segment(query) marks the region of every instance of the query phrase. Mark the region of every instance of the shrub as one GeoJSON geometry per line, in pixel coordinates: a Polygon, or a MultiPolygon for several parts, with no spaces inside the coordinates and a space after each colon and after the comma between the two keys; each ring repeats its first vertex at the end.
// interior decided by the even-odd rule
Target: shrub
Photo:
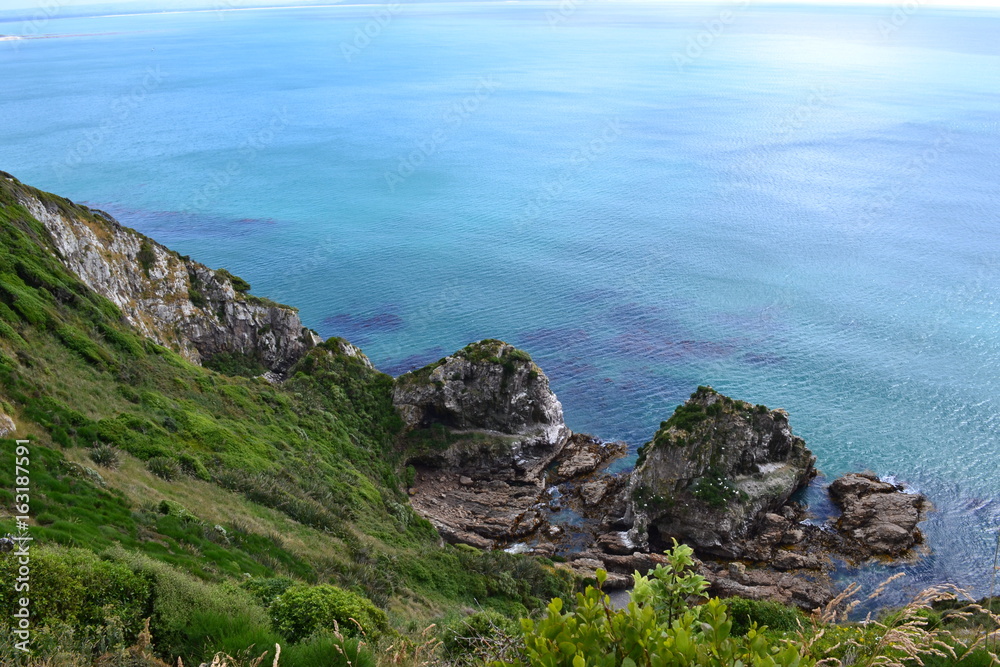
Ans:
{"type": "Polygon", "coordinates": [[[686,403],[677,407],[673,415],[667,421],[664,425],[667,429],[674,428],[690,432],[694,426],[703,421],[707,418],[705,410],[700,404],[694,403],[686,403]]]}
{"type": "Polygon", "coordinates": [[[102,368],[112,361],[110,355],[92,340],[88,337],[69,325],[58,327],[56,334],[65,347],[77,353],[87,361],[102,368]]]}
{"type": "Polygon", "coordinates": [[[228,279],[234,290],[239,293],[245,293],[250,291],[251,287],[250,283],[243,279],[230,273],[230,272],[224,269],[216,269],[216,275],[228,279]]]}
{"type": "Polygon", "coordinates": [[[203,360],[203,366],[222,374],[231,376],[254,377],[261,375],[268,370],[257,356],[240,352],[221,352],[203,360]]]}
{"type": "Polygon", "coordinates": [[[203,308],[209,303],[205,297],[199,290],[190,287],[188,294],[189,299],[193,305],[199,308],[203,308]]]}
{"type": "Polygon", "coordinates": [[[294,585],[295,582],[291,579],[286,577],[273,577],[271,578],[259,578],[251,579],[242,584],[242,587],[249,592],[256,598],[267,608],[281,595],[294,585]]]}
{"type": "Polygon", "coordinates": [[[147,460],[147,467],[150,472],[159,477],[167,481],[172,481],[176,479],[180,476],[181,472],[180,466],[177,461],[169,457],[163,456],[157,456],[147,460]]]}
{"type": "Polygon", "coordinates": [[[179,503],[164,498],[157,507],[157,511],[162,514],[175,517],[184,521],[198,521],[196,516],[179,503]]]}
{"type": "MultiPolygon", "coordinates": [[[[657,566],[649,578],[636,574],[630,602],[625,609],[612,609],[609,598],[598,588],[590,587],[577,597],[577,609],[564,612],[562,600],[556,597],[549,606],[547,616],[537,621],[522,620],[527,660],[507,661],[507,665],[545,665],[549,667],[580,667],[584,665],[657,667],[670,665],[711,666],[742,664],[775,667],[811,667],[816,662],[804,654],[804,649],[790,642],[773,644],[751,629],[745,637],[733,637],[726,605],[716,598],[698,606],[688,606],[688,599],[703,596],[708,584],[703,578],[690,572],[693,550],[677,543],[667,554],[668,566],[657,566]]],[[[606,571],[598,569],[597,578],[600,585],[606,579],[606,571]]]]}
{"type": "Polygon", "coordinates": [[[149,276],[150,270],[155,263],[156,256],[148,239],[143,239],[136,257],[147,277],[149,276]]]}
{"type": "MultiPolygon", "coordinates": [[[[148,578],[119,563],[103,560],[93,553],[83,549],[44,546],[31,548],[31,562],[30,597],[34,626],[66,624],[80,628],[103,625],[109,619],[115,619],[129,635],[134,636],[140,629],[143,617],[148,613],[151,595],[150,582],[148,578]]],[[[0,606],[3,616],[0,626],[13,616],[16,599],[24,595],[15,591],[13,586],[3,586],[0,590],[0,606]]],[[[19,565],[17,556],[11,553],[0,555],[0,581],[15,582],[19,565]]]]}
{"type": "Polygon", "coordinates": [[[518,624],[507,617],[495,611],[488,610],[477,612],[444,625],[441,631],[441,640],[449,658],[455,660],[485,658],[491,654],[491,650],[499,644],[522,644],[518,624]]]}
{"type": "Polygon", "coordinates": [[[388,629],[388,621],[384,612],[376,607],[367,599],[355,593],[327,584],[315,586],[296,586],[286,591],[275,600],[270,608],[271,617],[276,629],[290,641],[298,641],[320,630],[333,630],[335,621],[347,635],[355,635],[359,633],[355,620],[370,639],[374,640],[388,629]]]}
{"type": "Polygon", "coordinates": [[[270,627],[266,612],[248,593],[232,585],[206,583],[174,567],[141,554],[114,547],[105,554],[109,558],[124,565],[150,582],[151,604],[147,614],[151,616],[150,629],[160,652],[167,655],[184,656],[186,663],[198,664],[197,658],[210,657],[218,650],[241,650],[256,641],[267,642],[261,649],[272,645],[276,638],[270,627]]]}
{"type": "Polygon", "coordinates": [[[515,349],[508,352],[506,356],[509,359],[513,361],[528,362],[532,361],[530,354],[525,351],[519,349],[515,349]]]}
{"type": "Polygon", "coordinates": [[[801,613],[794,609],[773,601],[754,600],[738,597],[734,597],[725,600],[733,623],[732,630],[733,635],[746,635],[753,623],[780,632],[792,631],[799,628],[799,622],[802,617],[801,613]]]}
{"type": "Polygon", "coordinates": [[[192,454],[186,453],[180,453],[177,458],[181,469],[187,475],[206,481],[210,480],[211,476],[206,467],[198,457],[192,454]]]}
{"type": "Polygon", "coordinates": [[[356,638],[350,638],[321,630],[300,643],[282,647],[281,664],[299,667],[376,667],[377,662],[364,642],[356,638]]]}
{"type": "Polygon", "coordinates": [[[89,455],[90,459],[99,466],[114,470],[118,468],[120,464],[120,454],[118,450],[111,445],[103,444],[90,450],[89,455]]]}

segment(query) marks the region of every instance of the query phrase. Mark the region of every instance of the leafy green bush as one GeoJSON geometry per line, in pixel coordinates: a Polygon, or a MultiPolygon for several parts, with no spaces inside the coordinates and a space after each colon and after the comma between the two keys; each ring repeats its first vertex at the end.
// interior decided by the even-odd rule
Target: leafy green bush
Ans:
{"type": "MultiPolygon", "coordinates": [[[[752,629],[743,637],[731,636],[732,623],[725,604],[715,598],[700,606],[688,606],[688,598],[703,597],[708,584],[703,578],[688,571],[693,564],[691,548],[676,544],[667,554],[668,566],[658,566],[648,578],[637,574],[630,602],[625,609],[612,609],[608,596],[593,586],[577,596],[577,609],[563,612],[563,601],[557,597],[549,606],[547,616],[537,621],[522,619],[527,658],[503,663],[509,665],[543,665],[547,667],[666,667],[676,665],[723,667],[740,664],[762,667],[811,667],[816,662],[804,654],[804,649],[790,642],[772,643],[752,629]]],[[[598,583],[604,583],[606,572],[598,570],[598,583]]]]}
{"type": "Polygon", "coordinates": [[[77,353],[87,361],[102,368],[110,364],[112,360],[110,355],[90,338],[71,326],[66,325],[58,328],[56,334],[65,347],[77,353]]]}
{"type": "Polygon", "coordinates": [[[208,301],[201,291],[192,287],[188,291],[188,295],[189,299],[194,306],[200,308],[204,308],[208,305],[208,301]]]}
{"type": "Polygon", "coordinates": [[[206,481],[210,480],[211,476],[208,470],[202,462],[196,455],[187,453],[182,453],[177,456],[179,465],[184,474],[206,481]]]}
{"type": "Polygon", "coordinates": [[[242,587],[251,593],[265,608],[269,608],[274,601],[287,590],[293,586],[295,582],[291,579],[286,577],[273,577],[269,578],[258,578],[250,579],[241,585],[242,587]]]}
{"type": "Polygon", "coordinates": [[[136,257],[147,277],[150,275],[150,270],[155,263],[156,259],[156,256],[152,249],[152,246],[148,239],[143,239],[136,257]]]}
{"type": "Polygon", "coordinates": [[[221,352],[202,361],[205,367],[228,376],[255,377],[267,372],[266,368],[256,356],[238,352],[221,352]]]}
{"type": "Polygon", "coordinates": [[[507,359],[514,361],[527,362],[531,362],[532,358],[528,352],[519,349],[515,349],[510,351],[505,355],[507,359]]]}
{"type": "Polygon", "coordinates": [[[234,275],[225,269],[219,269],[215,271],[216,275],[228,280],[235,291],[239,293],[244,293],[249,292],[251,288],[251,284],[242,278],[234,275]]]}
{"type": "Polygon", "coordinates": [[[269,610],[276,629],[292,641],[299,641],[319,630],[333,630],[336,622],[346,635],[355,635],[359,633],[355,620],[370,639],[375,640],[388,629],[388,621],[384,612],[376,607],[367,599],[355,593],[327,584],[315,586],[294,586],[275,599],[269,610]]]}
{"type": "Polygon", "coordinates": [[[185,661],[197,663],[196,659],[210,656],[217,650],[234,651],[248,647],[247,640],[272,642],[275,638],[265,611],[249,593],[232,585],[206,583],[165,563],[154,560],[144,555],[115,547],[105,554],[116,563],[121,563],[151,583],[151,603],[145,611],[151,618],[150,629],[160,651],[167,655],[194,659],[185,661]]]}
{"type": "Polygon", "coordinates": [[[733,635],[746,635],[753,623],[780,632],[794,631],[800,627],[799,623],[804,618],[798,610],[773,601],[754,600],[738,597],[725,599],[733,625],[732,630],[733,635]]]}
{"type": "MultiPolygon", "coordinates": [[[[5,585],[0,590],[1,627],[12,618],[17,600],[24,596],[30,597],[33,624],[37,626],[65,623],[80,628],[103,625],[110,618],[116,619],[128,634],[134,635],[141,627],[143,618],[148,614],[151,601],[151,586],[149,578],[121,564],[101,559],[91,551],[53,546],[32,546],[31,550],[30,575],[30,596],[23,592],[16,592],[13,585],[5,585]]],[[[0,554],[0,581],[15,582],[19,568],[18,557],[12,553],[0,554]]]]}
{"type": "Polygon", "coordinates": [[[685,403],[676,408],[674,414],[669,418],[665,424],[666,429],[673,428],[690,432],[695,425],[705,420],[708,416],[702,406],[696,403],[685,403]]]}

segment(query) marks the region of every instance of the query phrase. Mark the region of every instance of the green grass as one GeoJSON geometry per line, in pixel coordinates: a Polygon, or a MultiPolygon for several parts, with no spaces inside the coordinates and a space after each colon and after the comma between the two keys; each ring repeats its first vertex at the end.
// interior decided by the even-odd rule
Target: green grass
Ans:
{"type": "MultiPolygon", "coordinates": [[[[282,576],[303,584],[331,583],[373,600],[400,623],[425,622],[448,610],[478,603],[514,614],[545,604],[549,592],[566,588],[566,579],[532,558],[491,555],[440,547],[437,532],[411,509],[405,491],[406,459],[411,448],[392,403],[393,379],[340,352],[335,340],[315,348],[295,365],[281,386],[247,376],[259,369],[233,357],[211,369],[197,366],[129,329],[116,305],[89,290],[58,262],[45,229],[15,199],[29,193],[104,233],[114,233],[99,214],[0,177],[0,401],[32,443],[32,533],[38,544],[78,548],[97,553],[116,548],[177,573],[214,587],[282,576]],[[118,451],[119,467],[100,467],[89,457],[93,450],[105,462],[110,451],[118,451]],[[149,464],[158,471],[170,470],[162,479],[146,469],[149,464]]],[[[177,603],[189,614],[156,645],[198,652],[208,646],[184,643],[216,621],[192,617],[197,605],[177,603]]],[[[13,529],[9,489],[0,487],[0,533],[13,529]]],[[[12,469],[12,441],[0,442],[0,467],[12,469]]]]}

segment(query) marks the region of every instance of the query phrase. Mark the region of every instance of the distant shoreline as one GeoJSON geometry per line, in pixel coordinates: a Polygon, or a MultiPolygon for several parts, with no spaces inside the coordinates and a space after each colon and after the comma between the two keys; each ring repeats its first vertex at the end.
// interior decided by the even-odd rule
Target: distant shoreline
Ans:
{"type": "MultiPolygon", "coordinates": [[[[105,18],[154,15],[274,10],[287,9],[313,9],[343,7],[375,7],[383,5],[385,1],[376,0],[369,2],[311,4],[266,5],[243,7],[213,7],[166,10],[154,10],[101,14],[71,14],[49,17],[50,19],[69,18],[105,18]]],[[[889,0],[767,0],[767,5],[792,5],[801,7],[828,8],[840,7],[882,9],[896,6],[889,0]]],[[[928,0],[921,5],[934,9],[957,10],[1000,11],[1000,0],[928,0]]],[[[420,5],[435,4],[458,4],[471,5],[508,4],[548,4],[543,0],[432,0],[428,2],[413,2],[408,4],[420,5]]],[[[25,16],[16,16],[9,18],[0,18],[0,23],[7,22],[28,21],[32,18],[25,16]]],[[[667,0],[666,4],[696,4],[689,0],[667,0]]],[[[664,0],[628,0],[637,4],[658,3],[664,0]]]]}

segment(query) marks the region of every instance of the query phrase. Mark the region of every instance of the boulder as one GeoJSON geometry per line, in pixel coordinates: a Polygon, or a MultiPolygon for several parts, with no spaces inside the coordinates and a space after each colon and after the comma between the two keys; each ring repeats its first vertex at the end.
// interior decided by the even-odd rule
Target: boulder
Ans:
{"type": "Polygon", "coordinates": [[[829,494],[842,513],[835,526],[861,557],[884,556],[901,556],[924,540],[917,526],[930,507],[924,495],[905,492],[904,487],[885,482],[872,475],[852,473],[837,479],[829,486],[829,494]]]}
{"type": "Polygon", "coordinates": [[[595,579],[597,569],[604,569],[608,574],[602,589],[607,590],[620,590],[629,587],[633,582],[632,576],[610,571],[602,560],[594,558],[584,557],[569,561],[565,563],[556,563],[557,568],[569,570],[575,575],[585,579],[595,579]]]}
{"type": "Polygon", "coordinates": [[[411,440],[436,431],[445,433],[445,448],[435,447],[414,453],[414,458],[429,466],[458,471],[472,478],[540,483],[544,469],[560,452],[572,434],[563,421],[562,407],[549,386],[548,378],[526,353],[498,340],[485,340],[473,344],[424,368],[404,374],[395,380],[393,402],[411,433],[411,440]]]}
{"type": "MultiPolygon", "coordinates": [[[[635,523],[632,534],[634,541],[656,551],[668,547],[672,537],[691,546],[702,555],[733,558],[739,557],[739,541],[752,537],[764,515],[772,514],[768,521],[788,521],[778,514],[791,495],[815,476],[814,458],[802,439],[793,434],[785,412],[730,399],[707,387],[702,387],[663,424],[651,441],[640,450],[640,458],[630,480],[628,496],[635,523]]],[[[779,542],[788,526],[776,523],[768,529],[779,542]]]]}
{"type": "Polygon", "coordinates": [[[5,438],[16,432],[16,425],[12,418],[0,411],[0,438],[5,438]]]}
{"type": "Polygon", "coordinates": [[[567,442],[560,455],[560,462],[548,481],[556,483],[586,475],[594,472],[603,464],[609,460],[623,456],[627,451],[627,443],[619,442],[613,442],[609,443],[595,437],[583,434],[574,434],[567,442]]]}

